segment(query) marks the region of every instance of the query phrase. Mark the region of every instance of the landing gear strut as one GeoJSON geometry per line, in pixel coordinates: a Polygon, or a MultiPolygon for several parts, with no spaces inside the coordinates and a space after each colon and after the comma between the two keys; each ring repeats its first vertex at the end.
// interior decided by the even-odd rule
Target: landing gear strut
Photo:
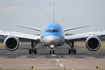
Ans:
{"type": "Polygon", "coordinates": [[[37,49],[34,49],[34,47],[35,47],[37,43],[36,42],[32,40],[31,43],[31,49],[29,49],[29,54],[33,54],[31,53],[37,54],[37,49]]]}
{"type": "Polygon", "coordinates": [[[74,49],[74,41],[70,41],[72,42],[68,43],[71,48],[71,49],[68,50],[68,54],[69,54],[73,53],[76,54],[76,49],[74,49]]]}
{"type": "Polygon", "coordinates": [[[54,50],[55,46],[54,45],[50,45],[51,51],[50,49],[50,54],[55,54],[55,51],[54,50]]]}

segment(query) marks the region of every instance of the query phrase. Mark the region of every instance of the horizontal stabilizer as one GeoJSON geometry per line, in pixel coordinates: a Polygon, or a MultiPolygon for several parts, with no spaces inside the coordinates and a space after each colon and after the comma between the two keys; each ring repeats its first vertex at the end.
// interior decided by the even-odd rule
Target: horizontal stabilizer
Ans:
{"type": "Polygon", "coordinates": [[[90,26],[91,25],[84,25],[86,26],[81,26],[75,27],[64,29],[64,32],[71,30],[82,28],[90,26]]]}
{"type": "Polygon", "coordinates": [[[16,25],[19,27],[27,28],[30,29],[40,31],[42,30],[40,28],[36,28],[27,26],[16,25]]]}

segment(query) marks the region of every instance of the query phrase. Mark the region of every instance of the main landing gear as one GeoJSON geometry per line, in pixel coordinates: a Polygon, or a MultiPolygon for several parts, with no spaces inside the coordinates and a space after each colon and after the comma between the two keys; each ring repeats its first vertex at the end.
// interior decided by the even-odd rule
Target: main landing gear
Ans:
{"type": "Polygon", "coordinates": [[[71,49],[68,50],[68,54],[69,54],[73,53],[76,54],[76,49],[74,49],[74,41],[70,41],[72,42],[68,43],[71,48],[71,49]]]}
{"type": "Polygon", "coordinates": [[[31,53],[37,54],[37,49],[34,49],[34,47],[35,47],[37,43],[36,42],[32,40],[31,43],[31,49],[29,49],[29,54],[33,54],[31,53]]]}

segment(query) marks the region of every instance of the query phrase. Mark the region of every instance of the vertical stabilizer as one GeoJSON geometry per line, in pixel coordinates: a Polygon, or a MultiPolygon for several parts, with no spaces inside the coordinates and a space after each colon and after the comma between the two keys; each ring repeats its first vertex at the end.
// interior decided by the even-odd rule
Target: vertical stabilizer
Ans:
{"type": "Polygon", "coordinates": [[[54,21],[54,0],[52,0],[52,21],[54,21]]]}

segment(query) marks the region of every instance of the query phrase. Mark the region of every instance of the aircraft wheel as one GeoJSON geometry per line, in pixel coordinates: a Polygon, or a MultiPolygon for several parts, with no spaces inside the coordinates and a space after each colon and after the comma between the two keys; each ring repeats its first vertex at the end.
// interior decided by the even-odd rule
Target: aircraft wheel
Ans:
{"type": "Polygon", "coordinates": [[[51,55],[51,51],[50,49],[50,53],[51,55]]]}
{"type": "Polygon", "coordinates": [[[76,49],[74,49],[74,54],[76,54],[76,49]]]}
{"type": "Polygon", "coordinates": [[[34,54],[37,54],[37,49],[35,49],[34,52],[34,54]]]}
{"type": "Polygon", "coordinates": [[[53,54],[55,54],[55,51],[53,49],[53,54]]]}
{"type": "Polygon", "coordinates": [[[30,48],[29,50],[29,54],[33,53],[32,52],[30,48]]]}
{"type": "Polygon", "coordinates": [[[68,52],[68,54],[71,54],[71,49],[69,49],[68,52]]]}

